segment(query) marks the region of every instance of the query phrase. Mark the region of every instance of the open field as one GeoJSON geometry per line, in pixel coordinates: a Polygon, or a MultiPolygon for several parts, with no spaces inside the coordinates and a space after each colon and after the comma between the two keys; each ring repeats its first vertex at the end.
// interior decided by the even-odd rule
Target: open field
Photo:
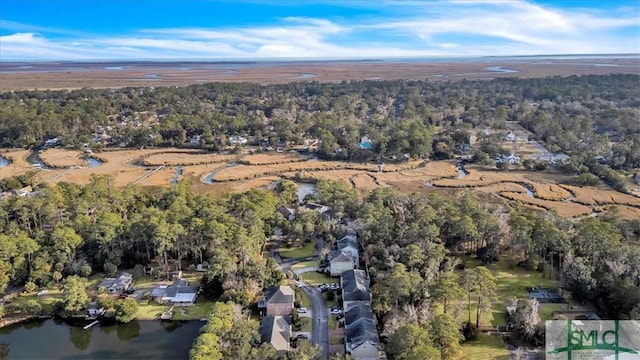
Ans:
{"type": "Polygon", "coordinates": [[[39,154],[40,159],[49,167],[56,168],[85,167],[88,165],[86,160],[81,158],[85,154],[81,151],[71,150],[56,148],[54,149],[48,149],[39,154]]]}
{"type": "Polygon", "coordinates": [[[259,154],[254,154],[243,157],[240,161],[241,164],[250,165],[269,165],[286,163],[291,162],[295,162],[306,161],[310,158],[300,156],[296,154],[292,154],[274,155],[270,153],[257,153],[259,154]]]}
{"type": "MultiPolygon", "coordinates": [[[[86,165],[77,165],[84,162],[81,151],[50,149],[40,154],[47,162],[60,168],[36,170],[41,181],[49,183],[69,182],[79,184],[87,184],[93,174],[99,175],[108,174],[114,175],[118,186],[139,185],[145,187],[168,187],[173,180],[189,179],[193,191],[221,196],[230,192],[243,192],[253,188],[263,188],[283,178],[313,182],[319,179],[325,179],[337,181],[364,194],[379,187],[392,187],[402,192],[443,193],[454,196],[466,191],[475,191],[486,201],[512,204],[519,203],[537,210],[554,210],[564,217],[577,218],[607,211],[615,207],[622,217],[632,219],[640,217],[640,197],[618,192],[604,185],[589,187],[570,186],[571,177],[551,170],[534,172],[517,170],[499,171],[477,165],[466,166],[468,174],[461,178],[455,167],[455,161],[414,161],[397,164],[385,164],[381,173],[376,163],[352,163],[314,160],[298,154],[269,152],[249,155],[222,155],[195,150],[170,148],[152,149],[126,149],[101,152],[91,155],[103,162],[100,166],[91,168],[86,165]],[[183,170],[179,174],[178,165],[183,170]]],[[[3,149],[0,154],[12,161],[9,165],[0,169],[0,179],[27,172],[33,168],[27,159],[30,154],[28,150],[3,149]]]]}
{"type": "Polygon", "coordinates": [[[510,358],[507,350],[506,345],[501,336],[495,335],[491,335],[483,333],[479,333],[477,339],[472,341],[466,342],[462,344],[463,348],[462,360],[506,360],[510,358]]]}
{"type": "Polygon", "coordinates": [[[0,69],[0,91],[28,89],[63,89],[88,87],[99,88],[134,86],[171,86],[195,84],[210,82],[254,82],[264,84],[309,81],[329,82],[347,80],[402,79],[416,79],[441,80],[465,78],[470,79],[489,79],[499,77],[534,77],[621,73],[640,73],[638,58],[617,58],[609,57],[598,59],[596,55],[593,59],[577,62],[571,59],[548,58],[518,59],[484,58],[474,62],[439,61],[435,62],[423,61],[397,62],[377,61],[313,61],[256,63],[252,62],[233,63],[197,62],[161,62],[85,63],[77,62],[69,63],[59,62],[37,63],[4,63],[0,69]],[[491,70],[500,67],[517,72],[503,72],[491,70]],[[30,69],[24,69],[23,65],[29,65],[30,69]]]}
{"type": "Polygon", "coordinates": [[[27,171],[32,169],[32,166],[26,160],[27,156],[31,153],[29,150],[17,149],[0,149],[0,154],[7,159],[10,160],[10,164],[8,166],[0,168],[0,179],[10,177],[27,172],[27,171]]]}
{"type": "Polygon", "coordinates": [[[316,243],[312,241],[305,244],[302,248],[297,247],[293,247],[289,248],[282,246],[278,249],[280,256],[286,258],[303,258],[313,256],[316,243]]]}
{"type": "Polygon", "coordinates": [[[223,155],[212,153],[203,153],[199,151],[194,151],[190,152],[184,151],[186,152],[177,152],[153,154],[143,159],[143,164],[147,166],[158,166],[162,165],[171,166],[183,166],[196,165],[220,163],[231,161],[237,156],[233,155],[223,155]]]}

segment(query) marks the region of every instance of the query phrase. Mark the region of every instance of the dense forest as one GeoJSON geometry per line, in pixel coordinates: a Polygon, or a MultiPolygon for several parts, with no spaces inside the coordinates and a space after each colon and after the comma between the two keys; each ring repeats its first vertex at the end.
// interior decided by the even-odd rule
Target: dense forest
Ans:
{"type": "MultiPolygon", "coordinates": [[[[93,273],[112,274],[122,268],[142,268],[154,262],[162,269],[206,264],[208,270],[202,281],[203,295],[212,300],[230,302],[229,317],[237,317],[239,309],[250,307],[265,287],[279,283],[284,275],[266,252],[266,238],[279,226],[291,238],[304,242],[309,237],[321,237],[332,243],[347,230],[342,219],[350,219],[357,224],[363,261],[372,281],[373,307],[381,334],[388,337],[388,352],[393,359],[405,346],[406,333],[411,332],[419,339],[421,332],[447,332],[467,302],[478,304],[466,327],[477,327],[480,316],[495,304],[495,281],[484,267],[465,267],[468,261],[479,261],[487,265],[503,257],[513,266],[544,272],[545,276],[559,276],[563,288],[573,292],[576,298],[591,302],[607,317],[624,319],[640,317],[640,250],[634,244],[640,237],[640,220],[623,221],[613,215],[572,222],[550,213],[508,210],[497,205],[482,204],[471,191],[458,199],[447,199],[435,194],[400,194],[388,189],[378,189],[364,198],[338,183],[319,181],[315,200],[332,207],[333,219],[326,220],[313,211],[288,222],[276,209],[281,205],[292,205],[296,200],[294,185],[284,183],[273,191],[254,190],[220,199],[189,192],[189,183],[181,182],[159,193],[146,192],[136,187],[117,189],[111,177],[95,177],[89,185],[84,186],[62,183],[56,186],[40,185],[41,197],[12,197],[0,203],[0,289],[28,284],[39,287],[54,283],[79,281],[93,273]],[[441,316],[435,316],[434,307],[440,305],[446,312],[441,316]]],[[[257,350],[243,342],[228,340],[219,343],[244,349],[247,359],[257,350]]],[[[422,351],[458,351],[457,340],[448,348],[431,349],[431,342],[422,351]]],[[[238,334],[247,337],[248,332],[233,328],[231,332],[220,330],[223,338],[238,334]]],[[[246,322],[236,322],[240,329],[249,327],[246,322]]]]}
{"type": "MultiPolygon", "coordinates": [[[[164,270],[203,265],[207,270],[201,282],[204,297],[218,302],[220,322],[210,321],[191,352],[193,359],[232,355],[238,358],[271,358],[270,349],[250,345],[256,324],[243,319],[243,310],[255,303],[265,287],[279,283],[284,278],[275,261],[268,257],[267,240],[277,226],[298,245],[318,237],[331,244],[347,230],[342,220],[357,223],[363,265],[372,280],[372,305],[389,359],[424,358],[437,354],[450,359],[461,350],[457,321],[464,305],[470,305],[463,336],[471,338],[481,316],[495,305],[495,280],[486,268],[469,264],[508,261],[509,265],[559,278],[562,288],[595,305],[603,316],[619,319],[640,319],[640,220],[620,220],[613,211],[601,217],[570,221],[554,214],[482,203],[469,191],[456,200],[433,194],[403,194],[380,188],[363,197],[340,184],[319,180],[314,201],[331,207],[333,218],[329,221],[313,212],[303,212],[291,223],[276,210],[280,206],[296,206],[295,184],[284,182],[273,191],[253,190],[220,198],[190,192],[190,184],[184,180],[165,190],[145,191],[136,186],[118,189],[112,177],[94,177],[86,187],[62,182],[56,185],[39,184],[31,172],[1,182],[3,190],[33,184],[39,195],[31,197],[12,196],[0,202],[0,291],[23,286],[35,289],[60,282],[69,288],[95,273],[115,274],[120,268],[141,270],[152,263],[164,270]]],[[[255,84],[210,84],[176,88],[83,89],[70,91],[21,91],[0,94],[0,147],[40,147],[47,139],[59,138],[63,145],[79,147],[86,143],[97,151],[106,146],[185,146],[190,138],[199,137],[198,147],[215,151],[230,145],[229,135],[244,136],[254,145],[303,144],[306,140],[319,139],[318,156],[331,159],[392,161],[407,158],[452,158],[476,129],[507,129],[507,122],[516,122],[530,131],[553,152],[563,152],[573,157],[563,168],[588,184],[597,175],[619,190],[625,189],[618,172],[640,168],[640,77],[634,74],[558,78],[434,82],[412,81],[360,81],[325,84],[313,82],[263,86],[255,84]],[[358,146],[365,135],[371,140],[371,150],[358,146]]],[[[535,305],[519,303],[512,323],[525,340],[539,341],[542,331],[540,320],[530,316],[535,305]]],[[[479,138],[471,159],[480,162],[509,150],[500,148],[494,133],[479,138]]]]}
{"type": "MultiPolygon", "coordinates": [[[[415,158],[451,158],[457,147],[469,142],[469,129],[478,128],[505,129],[506,121],[514,121],[531,131],[537,140],[544,142],[550,151],[583,156],[582,163],[600,155],[612,169],[640,168],[640,77],[636,75],[615,75],[557,77],[534,79],[505,78],[488,81],[356,81],[336,83],[305,82],[274,85],[212,83],[185,87],[160,87],[59,91],[19,91],[0,94],[0,147],[41,146],[47,139],[58,137],[64,145],[80,146],[85,143],[97,148],[106,144],[132,146],[182,146],[190,138],[198,136],[198,146],[215,150],[229,145],[229,135],[245,136],[253,143],[275,146],[288,143],[301,143],[306,139],[320,139],[320,157],[354,160],[392,160],[405,158],[405,154],[415,158]],[[371,139],[372,149],[362,150],[358,144],[364,135],[371,139]]],[[[494,157],[503,149],[487,149],[494,141],[487,137],[483,151],[494,157]]]]}

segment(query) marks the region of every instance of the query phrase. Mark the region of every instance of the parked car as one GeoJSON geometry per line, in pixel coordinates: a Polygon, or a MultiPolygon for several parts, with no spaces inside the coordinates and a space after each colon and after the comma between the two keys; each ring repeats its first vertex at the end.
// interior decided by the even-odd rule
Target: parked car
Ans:
{"type": "Polygon", "coordinates": [[[119,295],[118,298],[119,299],[124,299],[128,298],[128,295],[124,293],[123,293],[119,295]]]}
{"type": "Polygon", "coordinates": [[[299,314],[300,313],[306,313],[308,312],[307,308],[303,307],[302,307],[297,310],[299,314]]]}
{"type": "Polygon", "coordinates": [[[132,294],[138,289],[134,287],[132,287],[124,291],[125,294],[132,294]]]}
{"type": "Polygon", "coordinates": [[[333,283],[329,285],[329,288],[332,290],[338,290],[340,289],[340,285],[337,283],[333,283]]]}
{"type": "Polygon", "coordinates": [[[334,307],[334,309],[333,307],[330,311],[330,313],[333,315],[341,315],[343,311],[342,310],[342,309],[334,307]]]}
{"type": "Polygon", "coordinates": [[[297,338],[300,339],[307,339],[309,338],[309,334],[307,333],[301,333],[297,335],[297,338]]]}

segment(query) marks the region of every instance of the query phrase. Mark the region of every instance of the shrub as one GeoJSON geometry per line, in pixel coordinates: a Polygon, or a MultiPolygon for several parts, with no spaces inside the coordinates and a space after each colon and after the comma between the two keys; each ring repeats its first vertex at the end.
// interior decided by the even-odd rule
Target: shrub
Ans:
{"type": "Polygon", "coordinates": [[[477,329],[475,325],[467,321],[467,322],[464,323],[463,330],[462,330],[465,341],[468,341],[476,339],[477,335],[477,329]]]}
{"type": "Polygon", "coordinates": [[[108,276],[114,276],[117,271],[117,266],[109,262],[105,262],[103,267],[104,269],[105,274],[108,276]]]}
{"type": "Polygon", "coordinates": [[[42,307],[40,303],[35,300],[28,300],[24,306],[24,308],[25,312],[29,314],[36,315],[40,314],[42,311],[42,307]]]}
{"type": "Polygon", "coordinates": [[[590,173],[584,173],[579,175],[575,177],[574,183],[579,186],[594,186],[598,184],[600,179],[596,176],[590,173]]]}
{"type": "Polygon", "coordinates": [[[36,291],[37,287],[37,286],[34,282],[30,281],[25,284],[25,292],[28,293],[32,293],[36,291]]]}
{"type": "Polygon", "coordinates": [[[4,306],[5,312],[8,316],[9,315],[17,314],[23,311],[22,305],[14,303],[9,303],[11,304],[7,304],[4,306]]]}

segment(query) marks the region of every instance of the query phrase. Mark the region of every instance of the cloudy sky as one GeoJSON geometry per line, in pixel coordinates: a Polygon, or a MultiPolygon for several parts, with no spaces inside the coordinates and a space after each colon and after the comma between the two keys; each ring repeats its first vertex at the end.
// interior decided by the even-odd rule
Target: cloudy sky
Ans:
{"type": "Polygon", "coordinates": [[[640,53],[640,1],[596,0],[541,1],[429,0],[208,0],[155,1],[147,0],[0,0],[0,61],[41,60],[123,60],[146,59],[268,59],[272,58],[347,59],[409,57],[455,57],[499,55],[577,54],[612,53],[640,53]]]}

